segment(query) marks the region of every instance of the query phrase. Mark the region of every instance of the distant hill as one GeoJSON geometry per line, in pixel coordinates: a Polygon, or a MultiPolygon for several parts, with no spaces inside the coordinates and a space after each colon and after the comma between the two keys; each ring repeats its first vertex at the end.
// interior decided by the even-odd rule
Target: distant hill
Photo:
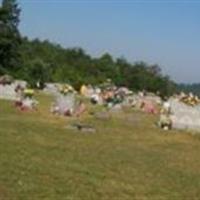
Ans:
{"type": "Polygon", "coordinates": [[[183,92],[187,93],[191,92],[199,96],[200,96],[200,83],[196,83],[190,84],[180,83],[182,84],[178,84],[177,87],[179,91],[183,91],[183,92]]]}

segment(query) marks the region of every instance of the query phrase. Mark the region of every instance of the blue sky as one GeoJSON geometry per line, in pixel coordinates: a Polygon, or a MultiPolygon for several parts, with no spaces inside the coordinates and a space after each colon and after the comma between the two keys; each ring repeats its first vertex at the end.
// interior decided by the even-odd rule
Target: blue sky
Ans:
{"type": "Polygon", "coordinates": [[[103,53],[107,52],[111,53],[114,57],[124,56],[131,62],[143,60],[149,63],[158,63],[161,67],[164,73],[168,74],[175,80],[179,82],[200,82],[200,0],[190,0],[186,1],[182,0],[153,0],[143,0],[139,1],[129,0],[52,0],[18,0],[22,9],[20,29],[22,34],[32,38],[48,39],[60,44],[65,47],[82,47],[89,53],[94,56],[99,56],[103,53]]]}

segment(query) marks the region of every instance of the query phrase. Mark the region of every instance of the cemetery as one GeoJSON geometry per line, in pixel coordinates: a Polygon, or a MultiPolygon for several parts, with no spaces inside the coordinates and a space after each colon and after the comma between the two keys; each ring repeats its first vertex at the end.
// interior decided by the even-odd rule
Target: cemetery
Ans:
{"type": "Polygon", "coordinates": [[[179,2],[125,1],[120,0],[104,1],[42,1],[0,0],[0,200],[200,200],[200,102],[199,63],[198,46],[199,36],[199,9],[196,1],[179,2]]]}

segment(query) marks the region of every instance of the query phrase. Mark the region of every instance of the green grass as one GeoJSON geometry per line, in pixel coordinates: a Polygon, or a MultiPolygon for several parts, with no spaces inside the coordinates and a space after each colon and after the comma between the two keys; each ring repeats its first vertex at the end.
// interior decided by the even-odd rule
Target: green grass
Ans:
{"type": "Polygon", "coordinates": [[[110,120],[99,120],[87,114],[81,119],[71,119],[52,116],[49,112],[49,108],[51,101],[50,97],[39,95],[40,104],[38,111],[30,112],[21,112],[16,110],[13,106],[11,102],[4,101],[0,101],[0,200],[37,200],[41,199],[50,200],[122,200],[130,199],[131,200],[163,200],[167,199],[172,200],[178,200],[199,199],[200,195],[200,140],[198,136],[194,136],[186,133],[174,131],[165,132],[157,128],[154,124],[156,121],[156,117],[132,111],[126,113],[114,114],[110,120]],[[98,131],[94,134],[88,134],[66,129],[66,126],[76,120],[92,124],[98,131]]]}

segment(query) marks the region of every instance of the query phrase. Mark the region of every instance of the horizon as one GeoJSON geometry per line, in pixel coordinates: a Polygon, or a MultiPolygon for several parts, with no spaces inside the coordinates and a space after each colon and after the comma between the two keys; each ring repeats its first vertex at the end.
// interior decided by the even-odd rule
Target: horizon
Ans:
{"type": "Polygon", "coordinates": [[[200,14],[198,11],[200,7],[200,1],[128,1],[115,0],[105,1],[92,1],[88,0],[82,1],[65,1],[61,0],[57,1],[51,0],[46,1],[38,0],[18,0],[20,6],[22,10],[21,14],[20,31],[22,35],[32,39],[48,40],[54,43],[60,44],[64,48],[80,47],[93,57],[98,57],[105,53],[111,54],[114,58],[123,56],[130,62],[143,61],[152,64],[158,64],[161,68],[163,73],[169,75],[171,79],[179,83],[196,83],[200,82],[198,75],[200,68],[198,67],[200,60],[198,53],[200,50],[200,43],[198,36],[200,33],[200,28],[198,25],[200,14]]]}

